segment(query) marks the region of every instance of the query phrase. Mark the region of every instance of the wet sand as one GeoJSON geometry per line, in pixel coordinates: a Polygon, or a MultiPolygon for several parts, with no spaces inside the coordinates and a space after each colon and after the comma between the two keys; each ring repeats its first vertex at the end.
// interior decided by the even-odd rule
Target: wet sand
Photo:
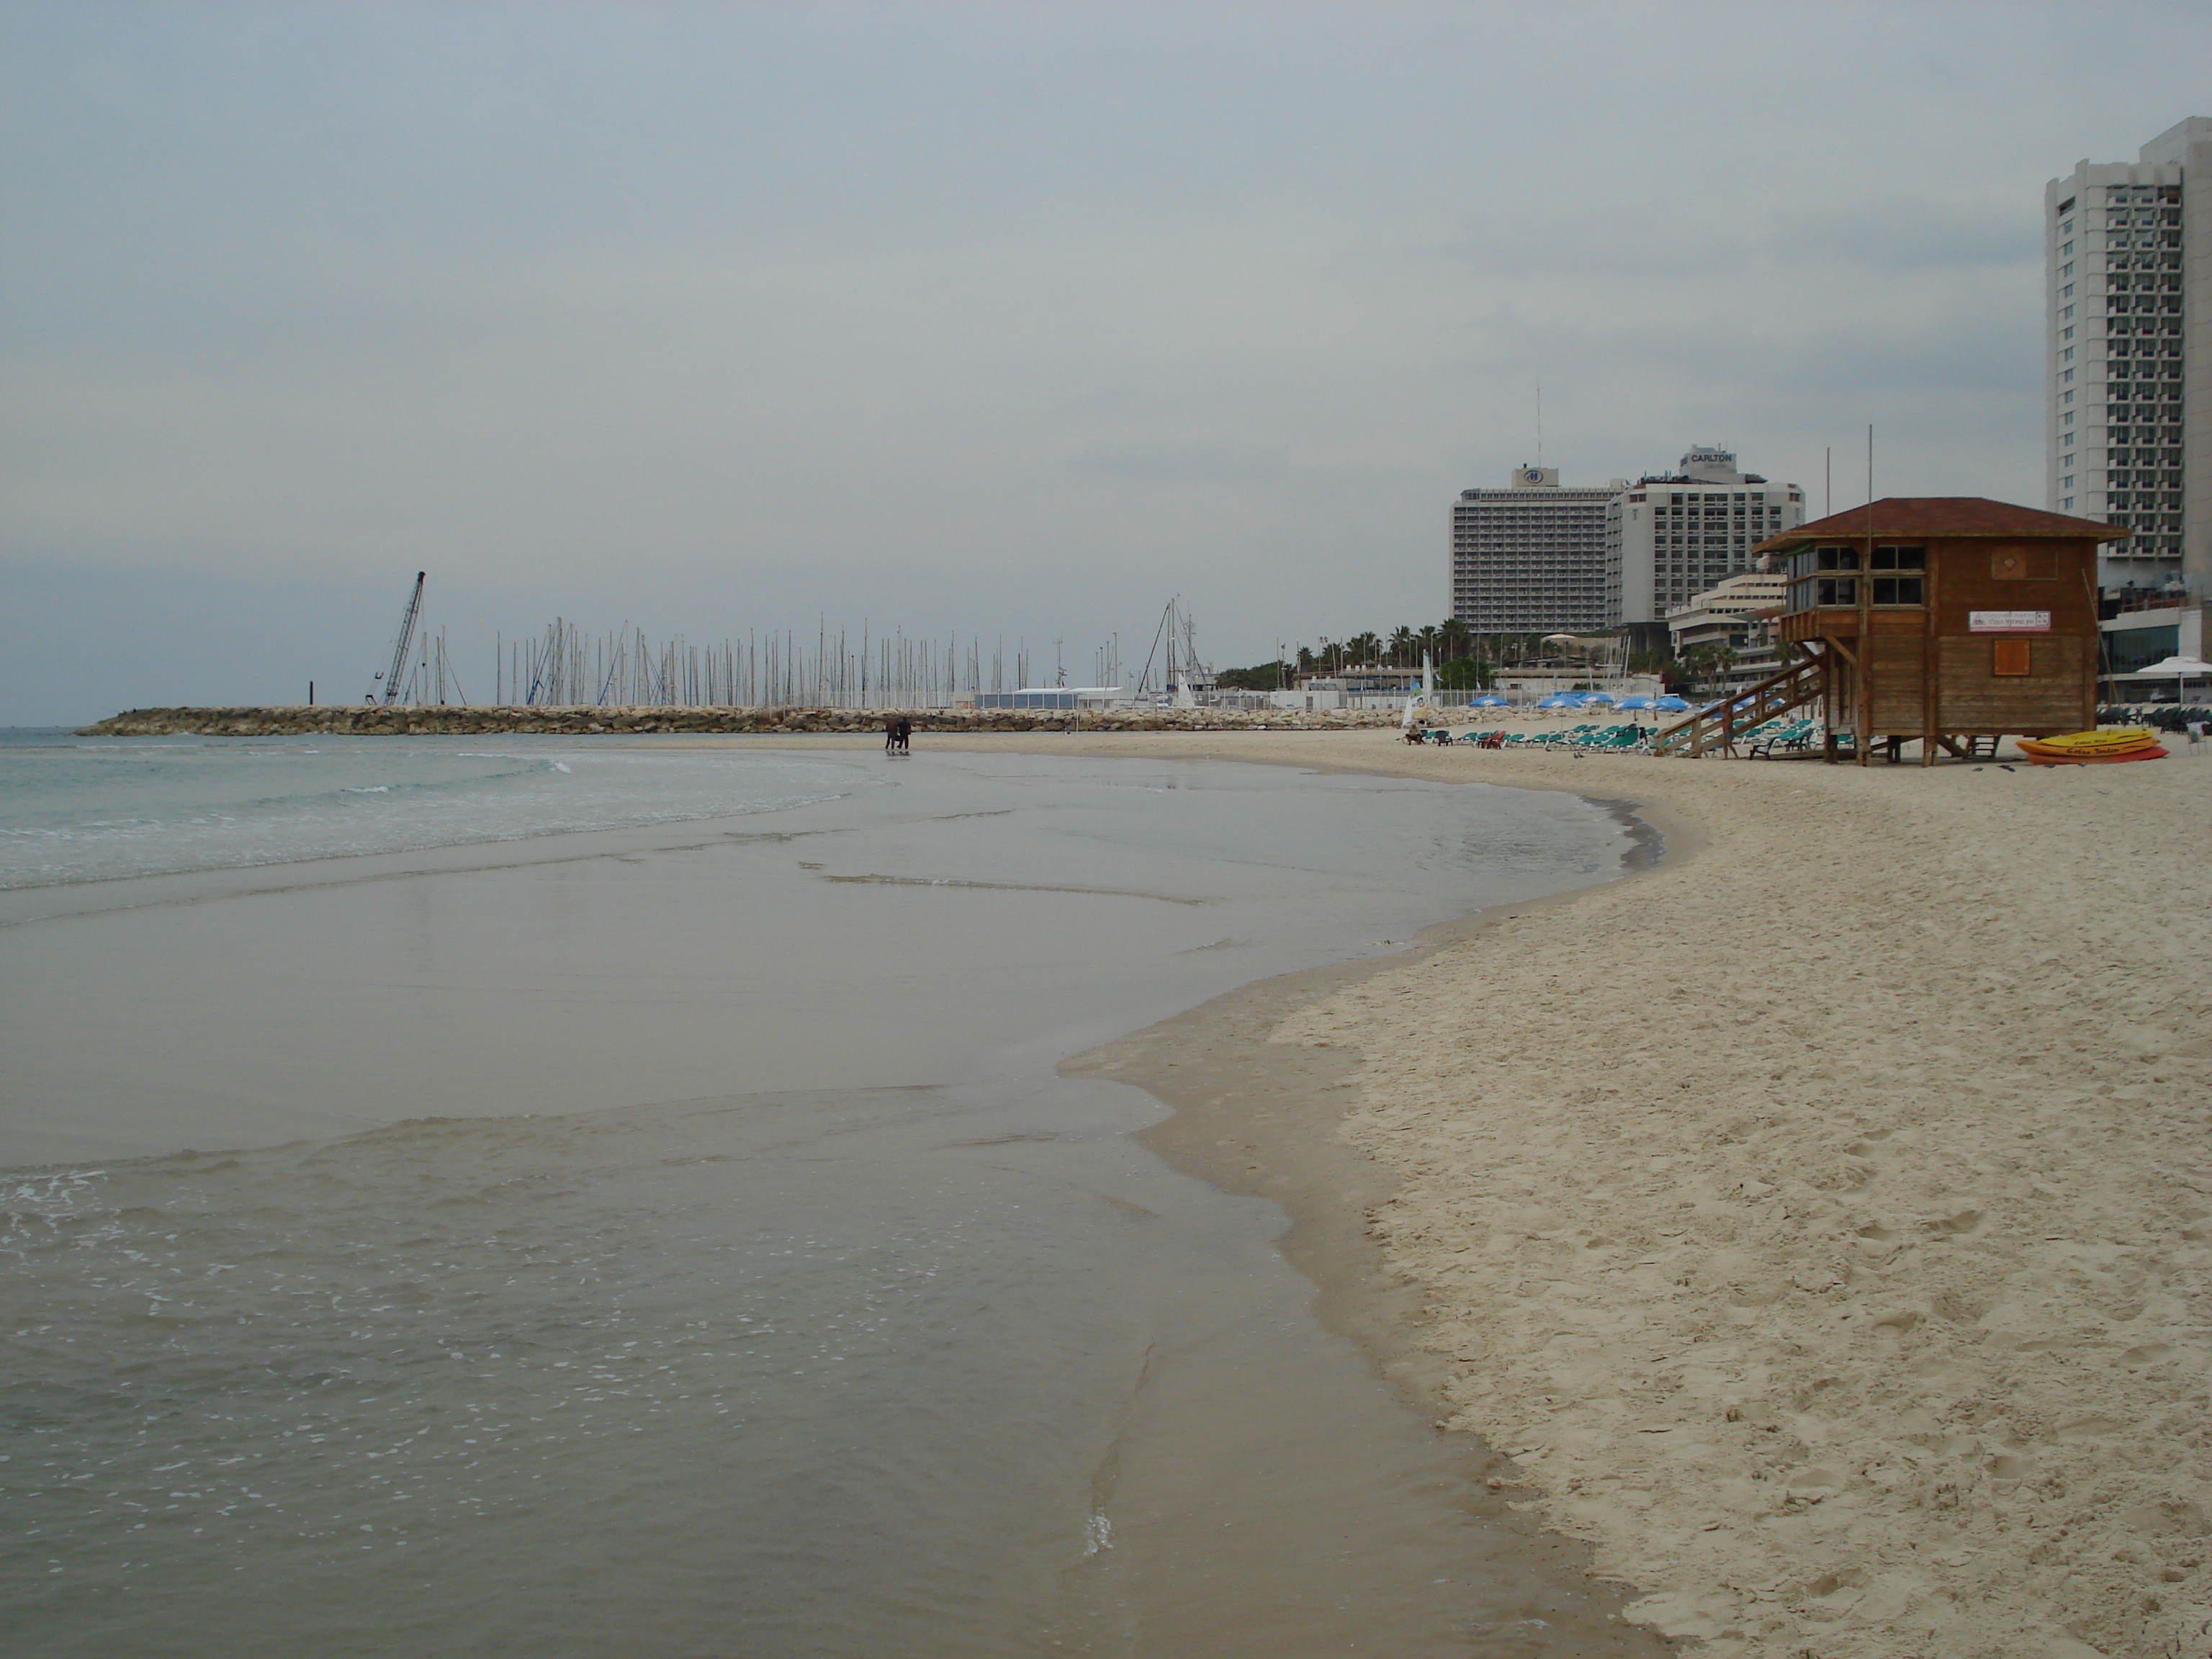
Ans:
{"type": "Polygon", "coordinates": [[[1410,749],[1383,735],[1072,738],[1086,752],[1174,753],[1553,788],[1629,801],[1667,833],[1667,857],[1649,874],[1496,916],[1396,965],[1225,999],[1086,1063],[1135,1077],[1186,1109],[1154,1142],[1212,1181],[1279,1197],[1299,1221],[1288,1243],[1334,1324],[1360,1337],[1403,1388],[1504,1455],[1532,1515],[1593,1547],[1595,1571],[1640,1588],[1630,1613],[1721,1655],[1859,1659],[2185,1655],[2212,1651],[2212,999],[2206,996],[2212,890],[2203,854],[2212,769],[2202,755],[2121,768],[1887,768],[1410,749]],[[1321,1060],[1291,1089],[1279,1067],[1177,1081],[1273,1018],[1272,1042],[1321,1060]]]}

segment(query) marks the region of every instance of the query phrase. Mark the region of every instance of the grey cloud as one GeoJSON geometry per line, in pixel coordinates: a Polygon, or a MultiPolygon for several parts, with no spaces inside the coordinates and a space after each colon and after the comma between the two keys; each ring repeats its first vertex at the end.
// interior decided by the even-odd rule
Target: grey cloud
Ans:
{"type": "Polygon", "coordinates": [[[1883,270],[1905,271],[2038,264],[2042,252],[2039,216],[2024,214],[2020,201],[1887,199],[1851,204],[1823,213],[1802,209],[1775,216],[1767,244],[1768,256],[1787,264],[1841,261],[1883,270]]]}
{"type": "Polygon", "coordinates": [[[1684,213],[1676,203],[1659,204],[1602,217],[1514,216],[1510,210],[1469,225],[1458,235],[1407,249],[1411,260],[1442,262],[1486,277],[1553,280],[1569,276],[1650,279],[1694,276],[1753,265],[1790,269],[1848,264],[1877,271],[1901,272],[2032,264],[2040,258],[2039,222],[2014,202],[1885,198],[1845,202],[1829,209],[1740,205],[1725,212],[1684,213]]]}
{"type": "MultiPolygon", "coordinates": [[[[1500,14],[1385,1],[1279,7],[106,7],[32,3],[0,9],[0,554],[85,579],[12,579],[37,641],[106,640],[133,604],[131,571],[222,592],[250,623],[225,636],[224,696],[283,695],[302,673],[357,659],[418,567],[473,653],[553,614],[718,632],[834,615],[1046,637],[1133,630],[1182,590],[1223,660],[1256,660],[1280,637],[1441,614],[1451,496],[1532,453],[1534,381],[1545,384],[1547,457],[1585,479],[1669,462],[1693,439],[1735,439],[1759,471],[1800,477],[1875,420],[1895,488],[2032,495],[2039,465],[2039,185],[2081,155],[2118,158],[2197,103],[2212,60],[2181,9],[1988,8],[1737,6],[1717,31],[1678,8],[1623,3],[1500,14]],[[287,583],[344,594],[278,604],[287,583]]],[[[0,720],[98,715],[112,699],[29,652],[0,658],[0,720]]],[[[147,601],[141,682],[215,686],[147,601]]]]}
{"type": "Polygon", "coordinates": [[[1287,451],[1279,447],[1231,441],[1152,440],[1097,444],[1075,455],[1073,464],[1079,469],[1116,477],[1173,483],[1270,483],[1284,477],[1290,470],[1287,451]]]}

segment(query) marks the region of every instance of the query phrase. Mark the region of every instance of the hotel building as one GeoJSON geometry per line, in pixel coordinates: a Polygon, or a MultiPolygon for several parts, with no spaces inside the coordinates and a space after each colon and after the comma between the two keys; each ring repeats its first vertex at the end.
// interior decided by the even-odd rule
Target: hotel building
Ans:
{"type": "Polygon", "coordinates": [[[1514,469],[1509,488],[1462,490],[1453,511],[1451,615],[1478,634],[1586,632],[1607,626],[1606,525],[1608,505],[1626,483],[1619,478],[1602,488],[1561,487],[1558,469],[1526,465],[1514,469]]]}
{"type": "Polygon", "coordinates": [[[1804,521],[1802,489],[1738,471],[1734,453],[1699,445],[1683,455],[1676,473],[1645,476],[1608,502],[1604,522],[1604,579],[1607,624],[1655,623],[1728,577],[1755,568],[1757,544],[1804,521]]]}
{"type": "Polygon", "coordinates": [[[2079,163],[2070,175],[2046,185],[2046,507],[2128,527],[2134,534],[2104,549],[2099,579],[2107,595],[2180,597],[2201,606],[2212,571],[2212,118],[2190,118],[2142,147],[2136,163],[2079,163]]]}
{"type": "Polygon", "coordinates": [[[1699,646],[1724,646],[1735,653],[1735,661],[1712,672],[1708,681],[1714,690],[1741,690],[1771,674],[1783,665],[1778,659],[1777,622],[1787,606],[1789,578],[1785,573],[1754,570],[1735,574],[1668,611],[1665,618],[1671,653],[1678,662],[1699,646]]]}

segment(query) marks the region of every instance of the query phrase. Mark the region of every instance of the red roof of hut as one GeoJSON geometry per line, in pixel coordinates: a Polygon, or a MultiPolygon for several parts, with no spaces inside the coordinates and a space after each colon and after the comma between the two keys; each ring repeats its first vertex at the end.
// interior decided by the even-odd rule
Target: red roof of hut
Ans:
{"type": "Polygon", "coordinates": [[[1892,498],[1883,499],[1792,528],[1759,544],[1753,551],[1765,553],[1798,546],[1813,539],[1863,539],[1869,537],[1945,538],[1982,538],[2118,540],[2133,533],[2124,526],[2039,510],[1980,497],[1892,498]]]}

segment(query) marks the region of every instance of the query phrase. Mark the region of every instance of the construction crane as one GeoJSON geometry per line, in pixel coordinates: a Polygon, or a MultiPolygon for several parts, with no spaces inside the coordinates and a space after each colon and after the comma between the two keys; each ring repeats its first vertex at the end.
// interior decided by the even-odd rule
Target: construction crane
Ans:
{"type": "MultiPolygon", "coordinates": [[[[420,613],[426,573],[418,571],[404,611],[389,668],[376,678],[383,683],[382,702],[388,706],[398,700],[402,686],[402,673],[420,613]]],[[[377,699],[373,689],[366,700],[374,703],[377,699]]]]}

